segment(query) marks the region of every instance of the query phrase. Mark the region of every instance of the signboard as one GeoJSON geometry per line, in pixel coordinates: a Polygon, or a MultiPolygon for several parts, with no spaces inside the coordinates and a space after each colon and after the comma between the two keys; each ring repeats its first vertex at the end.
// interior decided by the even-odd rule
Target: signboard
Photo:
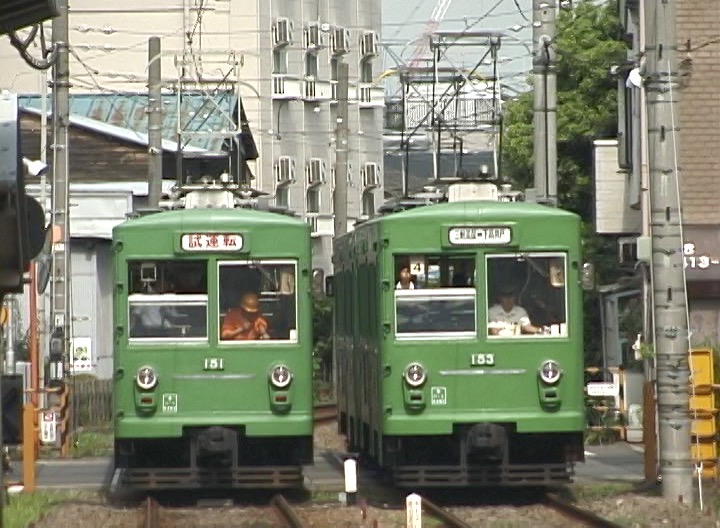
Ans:
{"type": "Polygon", "coordinates": [[[219,251],[232,252],[241,250],[243,246],[243,238],[241,234],[219,233],[188,233],[181,236],[181,246],[184,251],[196,252],[207,251],[205,252],[219,251]]]}
{"type": "Polygon", "coordinates": [[[42,411],[41,416],[40,441],[44,444],[54,444],[57,439],[57,422],[55,412],[51,411],[42,411]]]}
{"type": "Polygon", "coordinates": [[[464,227],[452,227],[449,231],[449,242],[454,245],[497,245],[510,244],[512,237],[510,227],[484,227],[466,226],[464,227]]]}
{"type": "Polygon", "coordinates": [[[619,396],[619,386],[611,382],[589,382],[586,387],[588,396],[592,396],[596,397],[603,396],[619,396]]]}
{"type": "Polygon", "coordinates": [[[92,372],[93,368],[92,355],[92,339],[89,337],[77,337],[72,340],[71,355],[71,369],[73,373],[83,373],[92,372]]]}

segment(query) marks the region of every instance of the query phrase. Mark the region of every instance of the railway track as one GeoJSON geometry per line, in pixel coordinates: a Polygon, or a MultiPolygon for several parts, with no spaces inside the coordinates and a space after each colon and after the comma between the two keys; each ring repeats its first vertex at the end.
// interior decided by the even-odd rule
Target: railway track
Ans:
{"type": "Polygon", "coordinates": [[[564,516],[580,523],[586,526],[594,528],[620,528],[620,525],[604,519],[589,511],[577,507],[560,498],[559,496],[553,493],[547,493],[545,496],[545,505],[564,516]]]}
{"type": "Polygon", "coordinates": [[[325,423],[330,422],[337,420],[337,405],[334,403],[327,404],[318,404],[314,406],[314,420],[315,424],[325,423]]]}
{"type": "Polygon", "coordinates": [[[152,497],[147,497],[142,508],[142,520],[139,526],[142,528],[159,528],[160,511],[160,507],[156,499],[152,497]]]}
{"type": "Polygon", "coordinates": [[[271,504],[283,523],[287,528],[306,528],[306,524],[299,518],[297,514],[287,501],[282,495],[278,494],[273,497],[271,504]]]}

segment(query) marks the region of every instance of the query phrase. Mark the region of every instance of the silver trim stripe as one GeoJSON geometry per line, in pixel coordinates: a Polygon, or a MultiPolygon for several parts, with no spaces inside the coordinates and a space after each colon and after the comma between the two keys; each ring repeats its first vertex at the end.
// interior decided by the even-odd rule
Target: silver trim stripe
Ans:
{"type": "Polygon", "coordinates": [[[527,369],[466,369],[464,370],[443,370],[439,371],[439,375],[450,376],[483,375],[521,375],[527,373],[527,369]]]}

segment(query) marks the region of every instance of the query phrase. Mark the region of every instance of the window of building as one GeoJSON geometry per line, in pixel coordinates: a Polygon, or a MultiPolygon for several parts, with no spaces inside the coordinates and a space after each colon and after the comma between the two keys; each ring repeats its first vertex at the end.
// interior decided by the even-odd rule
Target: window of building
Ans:
{"type": "Polygon", "coordinates": [[[305,76],[309,77],[318,78],[318,57],[316,53],[312,52],[308,52],[305,56],[305,76]]]}
{"type": "Polygon", "coordinates": [[[320,195],[321,197],[320,189],[316,188],[311,188],[307,190],[306,199],[306,213],[320,213],[320,195]]]}
{"type": "Polygon", "coordinates": [[[177,261],[129,261],[128,335],[131,340],[139,339],[162,340],[207,340],[207,260],[177,261]]]}
{"type": "Polygon", "coordinates": [[[338,79],[338,58],[334,57],[330,59],[330,80],[333,81],[337,81],[338,79]]]}
{"type": "Polygon", "coordinates": [[[288,208],[290,207],[289,202],[289,190],[287,186],[277,186],[275,196],[275,203],[277,207],[281,207],[288,208]]]}
{"type": "Polygon", "coordinates": [[[285,341],[297,341],[297,318],[296,265],[296,261],[278,261],[267,260],[259,261],[219,262],[219,328],[221,342],[257,341],[262,342],[285,341]]]}
{"type": "Polygon", "coordinates": [[[373,83],[373,63],[371,59],[365,59],[360,62],[360,82],[365,83],[373,83]]]}
{"type": "Polygon", "coordinates": [[[533,253],[494,255],[487,257],[487,265],[488,337],[505,337],[568,336],[566,305],[566,256],[560,253],[533,253]]]}
{"type": "Polygon", "coordinates": [[[370,216],[374,215],[375,211],[375,194],[371,191],[365,191],[362,196],[362,214],[366,216],[370,216]]]}
{"type": "Polygon", "coordinates": [[[287,50],[283,48],[273,50],[273,74],[288,74],[288,69],[287,50]]]}

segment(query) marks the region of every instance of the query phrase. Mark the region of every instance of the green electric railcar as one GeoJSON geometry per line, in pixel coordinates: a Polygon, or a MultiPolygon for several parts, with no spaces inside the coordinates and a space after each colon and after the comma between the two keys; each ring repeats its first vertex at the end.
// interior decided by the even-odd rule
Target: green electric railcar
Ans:
{"type": "Polygon", "coordinates": [[[404,487],[431,486],[544,485],[571,480],[574,462],[584,460],[583,343],[582,284],[588,285],[590,267],[581,265],[580,217],[567,211],[531,203],[477,200],[436,203],[376,217],[363,223],[339,239],[334,256],[335,340],[337,362],[339,429],[347,435],[349,449],[369,457],[390,473],[396,485],[404,487]]]}
{"type": "Polygon", "coordinates": [[[113,230],[114,266],[114,393],[116,486],[120,489],[290,488],[303,486],[302,465],[313,461],[312,338],[311,299],[311,242],[308,224],[285,215],[243,208],[217,209],[186,209],[158,212],[127,221],[113,230]]]}

